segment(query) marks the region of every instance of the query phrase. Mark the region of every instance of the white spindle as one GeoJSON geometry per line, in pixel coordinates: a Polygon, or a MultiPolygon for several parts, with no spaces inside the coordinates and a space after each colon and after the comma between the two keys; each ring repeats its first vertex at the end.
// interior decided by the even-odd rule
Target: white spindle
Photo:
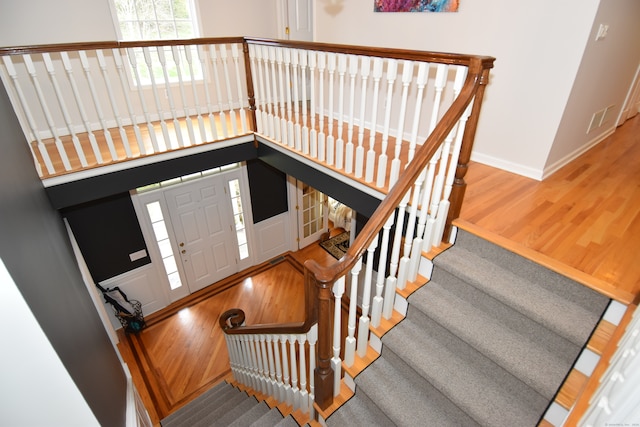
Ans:
{"type": "Polygon", "coordinates": [[[394,158],[391,163],[391,167],[389,183],[389,188],[393,187],[398,178],[400,170],[401,164],[399,156],[400,156],[402,145],[404,129],[405,117],[407,105],[408,91],[413,75],[413,63],[410,61],[403,61],[402,85],[403,85],[399,117],[394,154],[394,158]]]}
{"type": "Polygon", "coordinates": [[[395,285],[398,289],[404,289],[406,285],[406,280],[401,280],[397,275],[399,268],[399,261],[402,244],[402,236],[404,224],[406,208],[411,193],[409,190],[401,201],[398,207],[398,214],[396,220],[396,226],[393,243],[391,259],[390,260],[390,273],[387,282],[389,285],[389,280],[394,281],[395,285]]]}
{"type": "Polygon", "coordinates": [[[329,86],[328,92],[329,96],[328,104],[329,104],[328,126],[327,147],[326,163],[329,165],[334,165],[335,149],[334,124],[334,88],[336,64],[336,54],[331,52],[327,57],[327,63],[329,86]]]}
{"type": "MultiPolygon", "coordinates": [[[[189,105],[186,96],[184,85],[184,80],[182,75],[180,46],[173,45],[171,47],[172,55],[176,68],[176,72],[178,79],[178,86],[184,113],[184,118],[186,123],[189,140],[184,145],[196,145],[196,140],[192,122],[189,111],[189,105]]],[[[185,51],[190,48],[187,46],[181,46],[185,51]]]]}
{"type": "Polygon", "coordinates": [[[281,350],[282,359],[283,367],[283,381],[284,385],[283,390],[284,397],[282,400],[291,405],[293,402],[292,388],[290,384],[289,363],[291,358],[287,352],[287,338],[284,334],[280,336],[281,350]]]}
{"type": "Polygon", "coordinates": [[[340,382],[342,377],[340,353],[341,347],[341,312],[342,314],[341,300],[345,290],[345,276],[341,276],[333,285],[334,303],[333,341],[333,356],[331,360],[331,364],[334,374],[333,395],[336,396],[340,393],[340,382]]]}
{"type": "Polygon", "coordinates": [[[350,93],[349,101],[348,128],[348,141],[345,147],[345,173],[349,174],[353,173],[354,153],[355,149],[353,141],[354,131],[355,99],[356,79],[358,69],[358,57],[352,54],[349,58],[350,93]]]}
{"type": "Polygon", "coordinates": [[[422,62],[418,63],[418,73],[416,81],[417,89],[416,99],[414,111],[413,125],[410,140],[407,163],[411,162],[413,159],[417,142],[418,132],[421,116],[424,89],[427,82],[429,68],[429,64],[422,62]]]}
{"type": "Polygon", "coordinates": [[[387,169],[388,157],[387,152],[392,103],[393,101],[393,89],[397,74],[397,61],[393,59],[389,59],[387,63],[387,71],[386,75],[387,83],[387,93],[385,101],[385,115],[382,138],[381,145],[381,154],[378,159],[378,168],[376,186],[380,188],[384,187],[387,177],[387,169]]]}
{"type": "Polygon", "coordinates": [[[302,140],[301,142],[303,154],[309,154],[309,134],[307,100],[307,73],[308,59],[306,50],[299,50],[299,62],[301,70],[301,79],[302,117],[302,140]]]}
{"type": "Polygon", "coordinates": [[[132,154],[129,143],[127,134],[122,121],[114,94],[109,77],[109,73],[103,51],[97,49],[96,54],[103,78],[103,81],[105,85],[112,110],[114,118],[118,127],[121,140],[127,158],[131,158],[132,154]]]}
{"type": "Polygon", "coordinates": [[[376,291],[374,299],[373,297],[371,320],[371,325],[375,328],[379,326],[381,320],[383,308],[383,293],[385,281],[385,274],[389,241],[389,233],[394,220],[394,215],[392,214],[386,221],[382,231],[382,240],[380,248],[380,252],[377,275],[376,278],[376,291]]]}
{"type": "Polygon", "coordinates": [[[315,349],[318,337],[317,324],[314,324],[310,329],[307,334],[307,338],[309,345],[309,410],[310,418],[314,420],[314,409],[313,404],[315,400],[315,386],[314,377],[316,357],[316,351],[315,349]]]}
{"type": "Polygon", "coordinates": [[[306,369],[307,369],[305,348],[306,334],[299,334],[297,340],[298,338],[299,363],[300,367],[299,371],[300,373],[300,387],[299,404],[298,408],[305,412],[305,413],[309,411],[308,402],[307,378],[306,369]]]}
{"type": "Polygon", "coordinates": [[[351,270],[350,295],[348,319],[348,334],[345,340],[345,349],[344,362],[347,367],[351,367],[355,361],[356,341],[355,335],[356,327],[357,296],[358,294],[358,279],[362,264],[362,258],[360,258],[351,270]]]}
{"type": "Polygon", "coordinates": [[[161,151],[167,150],[171,148],[171,140],[169,134],[167,125],[163,113],[164,109],[161,105],[160,98],[154,72],[152,59],[150,51],[148,47],[143,47],[142,49],[144,58],[151,84],[157,112],[160,122],[164,140],[164,147],[160,147],[161,151]]]}
{"type": "MultiPolygon", "coordinates": [[[[206,142],[207,140],[204,121],[199,100],[196,78],[193,63],[193,56],[192,52],[193,46],[184,46],[184,52],[189,74],[189,79],[195,108],[195,112],[198,124],[200,134],[200,138],[192,141],[195,144],[206,142]]],[[[202,70],[203,76],[203,80],[207,80],[204,74],[204,67],[202,70]]]]}
{"type": "Polygon", "coordinates": [[[215,91],[216,91],[216,97],[218,104],[218,114],[220,121],[220,125],[222,130],[223,138],[227,138],[229,135],[227,123],[226,116],[222,100],[223,95],[222,93],[219,72],[219,60],[216,47],[215,45],[209,45],[209,51],[213,74],[215,91]]]}
{"type": "MultiPolygon", "coordinates": [[[[284,59],[283,55],[284,53],[283,49],[274,47],[269,51],[275,53],[275,60],[277,65],[278,83],[277,87],[279,90],[278,103],[279,130],[280,134],[278,141],[285,145],[288,145],[287,131],[286,108],[285,86],[284,73],[284,65],[283,63],[284,59]]],[[[288,93],[288,87],[286,92],[288,93]]]]}
{"type": "MultiPolygon", "coordinates": [[[[393,314],[396,292],[396,288],[397,280],[395,276],[395,270],[392,274],[390,270],[390,273],[386,279],[385,283],[384,296],[382,311],[382,316],[387,320],[391,318],[393,314]]],[[[396,246],[399,250],[400,245],[400,241],[395,242],[396,237],[401,238],[401,232],[397,230],[402,228],[402,224],[395,220],[396,211],[394,211],[391,216],[390,220],[392,225],[395,223],[396,227],[396,232],[394,235],[394,240],[392,243],[392,253],[389,260],[390,265],[395,262],[396,268],[398,261],[398,253],[396,253],[396,246]],[[393,260],[395,255],[395,261],[393,260]]]]}
{"type": "Polygon", "coordinates": [[[338,57],[339,94],[338,99],[338,123],[336,145],[336,152],[335,165],[337,169],[343,169],[344,165],[344,149],[345,151],[343,135],[344,111],[344,92],[345,76],[347,68],[347,56],[341,53],[338,57]]]}
{"type": "Polygon", "coordinates": [[[324,75],[326,64],[326,54],[323,52],[317,52],[317,59],[319,88],[318,92],[319,104],[319,130],[317,138],[318,138],[317,159],[321,162],[325,160],[326,151],[325,140],[326,142],[326,137],[324,129],[324,75]]]}
{"type": "Polygon", "coordinates": [[[357,352],[358,356],[363,357],[366,355],[369,337],[369,325],[370,323],[369,312],[371,297],[372,274],[374,261],[374,253],[378,243],[378,237],[377,235],[367,249],[367,257],[365,267],[365,272],[362,305],[362,314],[359,321],[357,344],[357,352]]]}
{"type": "Polygon", "coordinates": [[[25,54],[23,57],[27,70],[29,74],[39,102],[50,130],[53,136],[56,147],[64,166],[65,170],[69,171],[71,167],[69,160],[52,117],[45,97],[42,91],[35,67],[29,54],[25,54]]]}
{"type": "MultiPolygon", "coordinates": [[[[41,139],[34,119],[19,82],[16,71],[10,56],[2,56],[3,62],[12,82],[18,96],[19,101],[27,119],[31,132],[36,140],[38,149],[42,157],[49,174],[55,173],[55,168],[54,168],[48,153],[41,139]]],[[[32,153],[39,176],[42,176],[42,171],[31,146],[31,144],[28,144],[32,153]]]]}
{"type": "MultiPolygon", "coordinates": [[[[261,46],[249,45],[255,49],[255,54],[258,77],[259,92],[258,105],[259,109],[256,113],[257,117],[259,115],[258,123],[261,123],[261,133],[268,136],[272,136],[271,131],[269,114],[270,108],[268,94],[269,93],[265,83],[265,59],[263,55],[263,49],[261,46]]],[[[266,79],[268,83],[268,78],[266,78],[266,79]]]]}
{"type": "Polygon", "coordinates": [[[272,124],[270,124],[273,128],[273,137],[276,141],[281,142],[281,138],[280,125],[278,111],[278,103],[276,66],[276,61],[275,48],[265,46],[265,60],[269,60],[269,70],[267,75],[270,75],[271,79],[271,85],[267,80],[267,87],[270,91],[272,97],[269,102],[272,106],[273,110],[272,124]]]}
{"type": "Polygon", "coordinates": [[[382,76],[383,66],[383,62],[382,58],[374,58],[372,76],[374,84],[374,88],[372,105],[370,129],[369,146],[366,159],[365,180],[367,182],[373,182],[374,176],[376,155],[375,148],[375,143],[377,127],[377,114],[379,93],[380,81],[382,76]]]}
{"type": "Polygon", "coordinates": [[[296,410],[299,406],[299,396],[298,377],[297,360],[295,348],[296,337],[292,335],[289,338],[290,353],[291,375],[292,400],[290,403],[296,410]]]}
{"type": "Polygon", "coordinates": [[[272,335],[267,335],[266,338],[267,355],[269,370],[269,386],[271,395],[275,396],[278,390],[277,386],[276,377],[276,373],[274,356],[273,351],[272,335]]]}
{"type": "Polygon", "coordinates": [[[275,397],[280,401],[284,401],[286,396],[284,394],[282,371],[282,364],[280,352],[280,346],[279,344],[281,337],[280,335],[273,335],[273,347],[275,367],[275,373],[276,388],[275,397]]]}
{"type": "Polygon", "coordinates": [[[261,389],[260,389],[263,393],[270,394],[267,378],[269,377],[268,364],[265,341],[265,335],[260,335],[256,342],[257,347],[256,352],[258,361],[259,373],[260,377],[261,389]]]}
{"type": "Polygon", "coordinates": [[[414,235],[416,220],[422,185],[426,176],[426,167],[421,173],[415,182],[412,192],[411,207],[410,214],[407,223],[407,227],[405,237],[405,242],[403,250],[403,255],[400,261],[398,279],[398,287],[405,288],[405,281],[410,280],[409,273],[411,251],[414,235]]]}
{"type": "Polygon", "coordinates": [[[365,122],[367,90],[367,84],[370,71],[370,57],[363,56],[361,62],[361,69],[360,73],[362,85],[361,90],[359,125],[358,140],[358,145],[356,149],[355,164],[355,176],[360,179],[363,175],[364,163],[364,140],[365,122]]]}
{"type": "Polygon", "coordinates": [[[42,55],[44,63],[50,78],[66,125],[69,133],[71,136],[74,147],[81,163],[82,167],[86,167],[88,164],[79,140],[75,132],[73,124],[61,90],[60,89],[56,75],[54,66],[49,53],[43,53],[42,55]]]}
{"type": "Polygon", "coordinates": [[[286,135],[286,142],[288,146],[293,148],[295,146],[293,122],[293,115],[292,104],[291,87],[292,83],[291,78],[291,50],[287,48],[281,49],[283,60],[283,65],[285,73],[285,79],[286,85],[283,89],[285,93],[285,97],[284,101],[286,106],[286,118],[284,121],[283,131],[286,135]]]}
{"type": "Polygon", "coordinates": [[[247,344],[251,357],[250,357],[252,377],[253,379],[253,386],[256,390],[260,390],[259,373],[259,369],[258,358],[256,350],[256,343],[252,335],[247,335],[247,344]]]}
{"type": "Polygon", "coordinates": [[[293,76],[293,101],[292,99],[294,110],[294,124],[293,129],[294,135],[293,140],[296,151],[302,151],[302,146],[301,137],[302,133],[300,121],[299,90],[298,71],[299,65],[298,50],[292,49],[290,51],[293,76]]]}
{"type": "Polygon", "coordinates": [[[232,59],[234,64],[235,76],[238,97],[239,105],[239,112],[241,123],[241,131],[243,134],[248,132],[248,129],[246,116],[246,112],[244,108],[242,82],[243,77],[240,72],[239,62],[240,58],[240,54],[239,49],[237,44],[231,44],[231,51],[232,59]]]}
{"type": "Polygon", "coordinates": [[[225,44],[220,44],[220,56],[222,63],[224,79],[225,79],[225,84],[229,107],[229,113],[232,129],[232,135],[237,135],[238,133],[237,119],[234,106],[233,95],[230,78],[228,62],[228,57],[227,48],[225,44]]]}
{"type": "Polygon", "coordinates": [[[124,65],[120,50],[115,47],[112,52],[116,68],[117,69],[122,92],[125,102],[138,147],[140,155],[146,155],[146,148],[140,130],[136,116],[131,101],[129,93],[130,91],[125,73],[124,65]]]}
{"type": "Polygon", "coordinates": [[[82,101],[82,97],[73,74],[73,67],[67,52],[61,52],[60,54],[66,74],[72,89],[77,107],[81,117],[90,142],[91,147],[97,162],[100,164],[104,163],[101,152],[96,139],[92,131],[92,127],[82,101]]]}
{"type": "Polygon", "coordinates": [[[197,45],[198,60],[200,61],[201,67],[203,74],[203,81],[204,87],[205,99],[207,106],[208,118],[210,127],[212,134],[212,140],[214,141],[218,139],[218,135],[213,105],[211,99],[209,85],[209,80],[206,75],[205,70],[208,70],[207,64],[207,60],[205,51],[203,45],[197,45]]]}
{"type": "Polygon", "coordinates": [[[309,74],[310,94],[310,114],[311,122],[309,136],[309,153],[311,157],[316,158],[317,156],[317,144],[318,134],[316,126],[316,91],[315,87],[316,75],[317,53],[314,51],[308,51],[309,74]]]}
{"type": "MultiPolygon", "coordinates": [[[[157,46],[156,49],[159,61],[163,74],[164,79],[165,95],[169,104],[170,112],[173,120],[174,132],[176,136],[178,144],[177,148],[185,146],[181,128],[176,109],[174,100],[166,62],[165,50],[163,46],[157,46]]],[[[179,64],[175,65],[179,67],[179,64]]]]}

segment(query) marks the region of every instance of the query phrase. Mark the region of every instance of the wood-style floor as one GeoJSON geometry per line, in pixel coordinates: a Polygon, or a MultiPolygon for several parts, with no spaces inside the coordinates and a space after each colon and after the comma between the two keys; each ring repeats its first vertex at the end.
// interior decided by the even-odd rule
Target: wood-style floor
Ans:
{"type": "Polygon", "coordinates": [[[539,254],[567,274],[572,274],[598,290],[625,303],[630,303],[640,295],[640,114],[621,126],[608,138],[548,178],[541,182],[480,164],[471,164],[466,179],[468,186],[459,223],[462,227],[471,226],[475,230],[497,236],[509,244],[522,246],[534,254],[539,254]]]}

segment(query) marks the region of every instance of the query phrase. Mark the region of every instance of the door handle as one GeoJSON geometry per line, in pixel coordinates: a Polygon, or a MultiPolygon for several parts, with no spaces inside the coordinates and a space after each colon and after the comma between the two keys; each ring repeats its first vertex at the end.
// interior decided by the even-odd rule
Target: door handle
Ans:
{"type": "Polygon", "coordinates": [[[183,247],[184,246],[184,242],[182,242],[178,244],[180,245],[178,246],[183,247]]]}
{"type": "Polygon", "coordinates": [[[184,249],[180,252],[184,254],[185,252],[186,254],[186,249],[185,251],[184,249]]]}

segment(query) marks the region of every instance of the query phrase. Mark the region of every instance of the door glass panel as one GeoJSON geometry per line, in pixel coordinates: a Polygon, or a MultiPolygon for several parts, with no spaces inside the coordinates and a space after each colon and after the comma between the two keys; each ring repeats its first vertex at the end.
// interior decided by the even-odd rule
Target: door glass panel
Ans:
{"type": "Polygon", "coordinates": [[[178,272],[176,263],[163,216],[161,207],[159,202],[155,201],[146,205],[147,210],[158,246],[169,282],[171,290],[177,289],[182,286],[182,283],[178,272]]]}
{"type": "Polygon", "coordinates": [[[249,255],[246,233],[246,229],[241,196],[240,191],[240,184],[238,179],[234,179],[228,182],[234,217],[234,223],[237,237],[240,260],[246,259],[249,255]]]}

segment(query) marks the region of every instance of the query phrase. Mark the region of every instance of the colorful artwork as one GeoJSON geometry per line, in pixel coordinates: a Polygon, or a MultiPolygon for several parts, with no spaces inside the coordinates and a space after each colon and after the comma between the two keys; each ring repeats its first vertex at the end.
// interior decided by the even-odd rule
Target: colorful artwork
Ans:
{"type": "Polygon", "coordinates": [[[374,0],[374,11],[377,12],[458,12],[459,0],[374,0]]]}

